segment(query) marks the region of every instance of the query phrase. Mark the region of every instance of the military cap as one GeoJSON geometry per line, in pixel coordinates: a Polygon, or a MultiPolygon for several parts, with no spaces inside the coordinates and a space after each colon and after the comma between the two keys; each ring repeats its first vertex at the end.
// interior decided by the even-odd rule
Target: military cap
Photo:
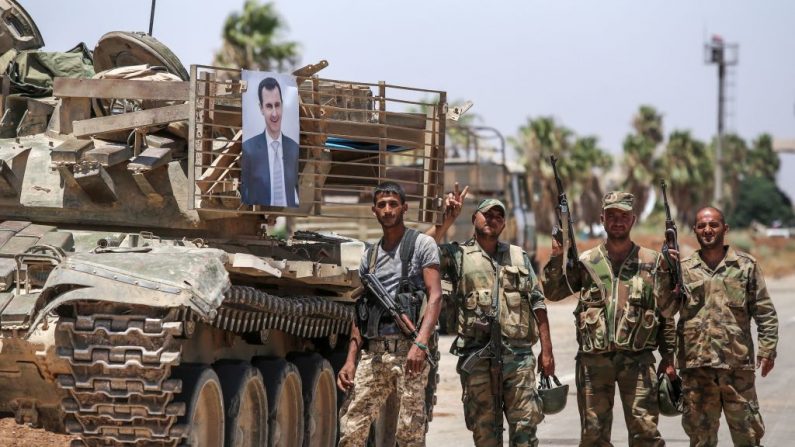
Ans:
{"type": "Polygon", "coordinates": [[[500,200],[492,198],[487,198],[480,202],[475,212],[482,212],[484,213],[493,207],[497,206],[502,209],[504,214],[506,213],[506,208],[504,204],[500,200]]]}
{"type": "Polygon", "coordinates": [[[633,208],[634,196],[630,193],[618,191],[613,191],[608,193],[603,197],[602,206],[603,209],[615,208],[627,211],[632,211],[633,208]]]}

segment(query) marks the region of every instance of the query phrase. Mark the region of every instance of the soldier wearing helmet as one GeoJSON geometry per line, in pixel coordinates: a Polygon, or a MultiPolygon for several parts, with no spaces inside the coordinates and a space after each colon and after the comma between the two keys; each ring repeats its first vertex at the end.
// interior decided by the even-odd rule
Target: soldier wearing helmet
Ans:
{"type": "Polygon", "coordinates": [[[607,236],[604,243],[582,254],[572,270],[563,272],[563,246],[553,237],[552,256],[544,270],[544,289],[549,300],[557,301],[579,292],[579,299],[575,312],[576,330],[579,349],[576,360],[576,381],[581,427],[581,446],[610,446],[614,394],[616,383],[625,411],[625,418],[632,446],[663,446],[664,442],[657,427],[659,412],[653,350],[658,349],[662,358],[658,370],[673,376],[674,328],[673,320],[664,318],[657,307],[660,297],[670,295],[669,282],[660,282],[657,277],[663,264],[661,253],[638,246],[630,239],[630,232],[636,220],[632,207],[634,198],[632,194],[615,191],[604,195],[601,217],[607,236]]]}
{"type": "Polygon", "coordinates": [[[778,338],[778,318],[760,267],[753,257],[726,244],[724,238],[729,229],[722,212],[715,207],[704,207],[697,212],[693,228],[701,249],[682,261],[682,274],[686,292],[680,301],[672,297],[661,302],[663,314],[669,316],[679,313],[677,332],[677,358],[683,384],[683,413],[682,424],[691,441],[691,446],[705,447],[718,445],[717,435],[720,416],[723,411],[735,445],[758,446],[765,431],[755,390],[755,367],[760,369],[763,378],[774,368],[778,338]],[[755,358],[750,324],[752,319],[756,322],[759,348],[755,358]]]}
{"type": "MultiPolygon", "coordinates": [[[[453,294],[457,317],[457,337],[450,352],[460,357],[458,367],[463,390],[463,401],[466,425],[473,433],[474,444],[478,446],[501,446],[503,411],[509,426],[509,445],[514,446],[537,446],[536,427],[543,419],[542,403],[537,390],[535,373],[536,363],[531,347],[540,339],[539,369],[549,375],[554,374],[554,360],[543,294],[527,254],[519,247],[499,241],[499,237],[505,227],[506,206],[500,201],[492,198],[481,201],[473,215],[474,237],[467,242],[440,245],[442,273],[452,280],[455,290],[453,294]],[[500,373],[494,375],[492,359],[478,363],[467,373],[462,366],[474,353],[484,349],[491,340],[493,331],[490,321],[499,322],[501,364],[500,373]],[[495,393],[502,393],[502,408],[496,408],[495,393]]],[[[468,187],[460,192],[456,183],[455,191],[447,196],[445,217],[442,224],[425,232],[440,242],[460,212],[468,187]]]]}

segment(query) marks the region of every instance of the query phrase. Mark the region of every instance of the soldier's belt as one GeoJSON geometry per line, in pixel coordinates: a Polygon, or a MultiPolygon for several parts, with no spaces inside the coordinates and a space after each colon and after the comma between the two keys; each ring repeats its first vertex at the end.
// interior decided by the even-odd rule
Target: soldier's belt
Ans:
{"type": "Polygon", "coordinates": [[[407,353],[412,345],[412,341],[408,339],[366,339],[364,345],[364,349],[371,353],[378,354],[387,352],[392,353],[407,353]]]}

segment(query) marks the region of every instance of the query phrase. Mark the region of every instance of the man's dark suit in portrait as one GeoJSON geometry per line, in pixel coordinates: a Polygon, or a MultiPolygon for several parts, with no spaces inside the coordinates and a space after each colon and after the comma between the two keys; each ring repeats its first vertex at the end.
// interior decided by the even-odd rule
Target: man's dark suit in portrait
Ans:
{"type": "Polygon", "coordinates": [[[299,144],[281,133],[282,106],[283,106],[281,89],[275,78],[267,77],[260,82],[258,92],[260,108],[265,120],[266,128],[262,133],[244,141],[241,159],[242,183],[240,190],[242,202],[249,205],[277,206],[298,207],[298,192],[297,187],[299,144]]]}

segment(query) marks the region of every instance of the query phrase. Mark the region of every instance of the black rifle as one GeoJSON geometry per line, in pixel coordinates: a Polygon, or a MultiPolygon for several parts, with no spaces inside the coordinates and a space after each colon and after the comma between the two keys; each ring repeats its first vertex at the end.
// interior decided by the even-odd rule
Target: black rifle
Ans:
{"type": "Polygon", "coordinates": [[[665,223],[665,241],[662,246],[662,253],[671,273],[673,294],[680,299],[684,291],[681,266],[679,259],[674,260],[670,256],[669,249],[674,249],[679,254],[678,235],[676,224],[672,218],[666,192],[666,185],[665,180],[661,180],[661,187],[666,218],[665,223]]]}
{"type": "Polygon", "coordinates": [[[502,387],[503,377],[502,333],[499,318],[499,285],[500,269],[498,268],[496,274],[495,286],[493,292],[493,315],[486,316],[486,322],[476,325],[476,329],[485,331],[487,326],[490,333],[490,338],[487,345],[469,355],[462,363],[460,369],[467,374],[471,374],[476,366],[483,360],[487,360],[491,363],[489,368],[490,376],[490,381],[495,407],[494,433],[498,441],[498,445],[503,446],[503,391],[502,387]]]}
{"type": "Polygon", "coordinates": [[[574,226],[573,221],[569,207],[569,203],[556,166],[557,158],[551,154],[550,159],[557,187],[558,195],[558,225],[554,227],[552,236],[563,244],[568,243],[568,247],[565,248],[564,263],[565,271],[569,271],[576,268],[579,258],[574,231],[574,226]],[[569,241],[564,241],[565,237],[569,241]]]}
{"type": "MultiPolygon", "coordinates": [[[[414,342],[415,342],[418,335],[416,327],[402,308],[388,293],[383,285],[373,273],[365,273],[362,279],[365,285],[382,306],[386,309],[394,320],[400,330],[414,342]]],[[[426,360],[431,367],[435,367],[436,363],[432,358],[431,352],[427,346],[424,348],[418,345],[426,354],[426,360]]]]}

